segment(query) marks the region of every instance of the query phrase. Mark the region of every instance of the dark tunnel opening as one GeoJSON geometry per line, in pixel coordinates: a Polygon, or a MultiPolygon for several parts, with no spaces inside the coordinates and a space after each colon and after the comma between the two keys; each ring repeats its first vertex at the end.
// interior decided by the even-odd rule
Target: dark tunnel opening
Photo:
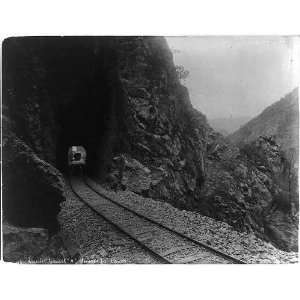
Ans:
{"type": "Polygon", "coordinates": [[[112,83],[113,79],[104,77],[108,75],[104,72],[100,78],[95,79],[83,86],[77,96],[64,106],[59,115],[59,130],[57,142],[57,151],[56,155],[57,167],[64,173],[68,171],[67,158],[68,149],[72,146],[82,146],[87,150],[86,170],[87,174],[92,176],[103,177],[107,171],[107,167],[112,158],[113,150],[118,141],[119,125],[120,121],[119,104],[121,107],[122,98],[119,92],[112,88],[112,83]]]}
{"type": "MultiPolygon", "coordinates": [[[[56,149],[56,166],[64,173],[68,171],[67,158],[68,149],[72,146],[82,146],[87,150],[86,171],[89,175],[100,177],[104,177],[107,171],[107,168],[112,158],[113,150],[120,144],[123,119],[123,115],[126,108],[121,83],[119,79],[117,54],[114,45],[114,41],[97,40],[91,39],[87,40],[85,44],[74,42],[72,49],[72,56],[68,51],[59,57],[59,69],[63,70],[67,76],[62,77],[58,74],[62,80],[60,85],[63,86],[64,94],[57,88],[57,94],[59,99],[58,108],[56,113],[58,126],[56,149]],[[74,53],[80,53],[80,60],[74,53]]],[[[56,69],[52,77],[57,75],[56,69]]]]}
{"type": "Polygon", "coordinates": [[[123,120],[126,113],[126,102],[118,72],[119,68],[118,61],[119,56],[117,44],[118,40],[111,37],[34,37],[23,39],[12,39],[6,52],[6,67],[9,71],[5,83],[5,103],[9,104],[11,117],[17,125],[15,129],[16,133],[46,161],[50,162],[63,172],[67,172],[67,158],[68,148],[74,145],[82,145],[87,150],[87,172],[93,175],[104,176],[114,151],[123,143],[122,133],[125,129],[123,120]],[[31,126],[33,120],[37,120],[39,127],[34,131],[31,126]],[[28,107],[32,110],[28,118],[28,107]]]}
{"type": "Polygon", "coordinates": [[[87,150],[87,174],[101,179],[105,177],[113,155],[122,145],[126,128],[124,118],[127,106],[118,72],[118,54],[115,39],[103,37],[27,37],[23,38],[11,38],[5,45],[3,69],[6,75],[3,87],[3,102],[6,107],[6,119],[5,136],[6,140],[5,161],[4,204],[3,208],[6,218],[18,226],[44,226],[54,232],[58,229],[57,215],[60,209],[60,204],[64,199],[62,182],[53,166],[68,175],[68,147],[81,145],[87,150]]]}

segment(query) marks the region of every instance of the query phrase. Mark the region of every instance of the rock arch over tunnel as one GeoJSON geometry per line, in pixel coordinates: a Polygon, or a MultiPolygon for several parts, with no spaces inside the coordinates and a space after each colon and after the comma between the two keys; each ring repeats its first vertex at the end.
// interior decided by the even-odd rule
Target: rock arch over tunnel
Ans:
{"type": "Polygon", "coordinates": [[[68,147],[74,145],[83,145],[87,151],[88,171],[98,175],[105,173],[105,166],[109,161],[113,150],[121,143],[122,131],[125,127],[123,120],[126,109],[126,103],[118,73],[118,67],[117,39],[109,37],[33,37],[24,39],[20,38],[12,38],[6,43],[5,60],[5,68],[7,75],[5,79],[5,103],[9,108],[9,115],[16,125],[14,130],[41,158],[54,165],[62,171],[66,171],[68,147]]]}
{"type": "Polygon", "coordinates": [[[84,146],[87,152],[87,170],[90,174],[102,177],[105,173],[113,154],[113,150],[119,145],[122,136],[123,120],[126,103],[118,73],[118,57],[115,50],[115,41],[102,39],[100,43],[98,39],[91,38],[80,42],[75,38],[72,50],[72,55],[69,54],[70,43],[67,43],[67,49],[63,48],[64,55],[60,54],[61,56],[57,68],[68,76],[60,77],[61,81],[58,85],[63,86],[62,92],[58,90],[59,100],[56,113],[58,129],[57,131],[56,162],[57,167],[62,171],[66,171],[67,163],[67,156],[68,148],[74,145],[80,145],[84,146]]]}

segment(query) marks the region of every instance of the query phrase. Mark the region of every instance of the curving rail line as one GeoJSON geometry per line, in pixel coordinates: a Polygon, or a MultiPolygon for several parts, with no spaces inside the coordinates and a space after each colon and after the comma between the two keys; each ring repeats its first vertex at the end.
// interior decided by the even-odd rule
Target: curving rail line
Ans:
{"type": "Polygon", "coordinates": [[[93,188],[84,178],[70,178],[70,185],[72,190],[80,200],[90,207],[93,211],[115,226],[119,230],[124,233],[136,242],[158,260],[159,262],[171,264],[175,263],[179,264],[188,263],[225,263],[244,264],[246,263],[222,252],[170,228],[147,217],[121,204],[93,188]]]}

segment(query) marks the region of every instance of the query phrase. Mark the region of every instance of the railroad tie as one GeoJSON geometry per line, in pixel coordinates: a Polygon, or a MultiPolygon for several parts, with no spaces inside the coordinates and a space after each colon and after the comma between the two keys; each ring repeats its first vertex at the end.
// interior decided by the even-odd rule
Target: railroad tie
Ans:
{"type": "Polygon", "coordinates": [[[165,257],[166,256],[179,252],[179,251],[188,249],[195,248],[194,246],[182,246],[178,247],[174,247],[160,254],[165,257]]]}

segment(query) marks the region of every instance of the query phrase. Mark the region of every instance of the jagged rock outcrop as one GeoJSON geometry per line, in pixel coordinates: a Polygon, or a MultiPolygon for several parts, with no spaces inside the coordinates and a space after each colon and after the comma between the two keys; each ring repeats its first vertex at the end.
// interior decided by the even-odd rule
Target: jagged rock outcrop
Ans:
{"type": "Polygon", "coordinates": [[[298,246],[298,208],[297,175],[292,172],[291,165],[272,138],[261,137],[256,141],[240,150],[221,137],[214,139],[208,153],[207,166],[207,174],[204,186],[203,186],[198,208],[201,212],[230,224],[237,229],[249,231],[266,240],[270,241],[282,249],[296,251],[298,246]]]}
{"type": "Polygon", "coordinates": [[[60,203],[65,200],[64,195],[64,184],[61,174],[52,166],[48,163],[42,160],[22,141],[12,133],[5,131],[3,138],[3,206],[4,218],[9,222],[16,225],[28,227],[43,227],[49,229],[50,234],[56,232],[59,227],[58,222],[56,217],[60,210],[60,203]]]}
{"type": "Polygon", "coordinates": [[[228,137],[230,141],[237,144],[241,150],[252,163],[269,178],[268,188],[271,192],[272,196],[271,208],[265,212],[265,235],[276,241],[277,245],[285,249],[297,249],[298,219],[299,202],[298,189],[298,166],[299,144],[299,108],[298,104],[299,94],[298,87],[277,102],[268,107],[259,115],[228,137]]]}
{"type": "MultiPolygon", "coordinates": [[[[176,74],[171,53],[165,40],[159,37],[153,38],[124,38],[119,40],[120,77],[125,95],[127,99],[126,132],[125,131],[126,147],[122,149],[126,154],[129,160],[135,160],[143,165],[139,167],[141,176],[137,176],[136,185],[140,183],[140,187],[135,186],[133,190],[140,192],[145,196],[167,201],[181,207],[185,207],[198,195],[205,176],[203,156],[204,152],[205,131],[203,126],[207,126],[205,116],[193,109],[189,100],[187,89],[180,84],[176,74]]],[[[124,179],[129,177],[127,170],[133,169],[126,164],[124,172],[124,179]]]]}
{"type": "Polygon", "coordinates": [[[114,164],[112,158],[124,153],[129,159],[138,161],[150,170],[151,178],[147,188],[134,188],[152,197],[185,207],[188,202],[191,206],[196,194],[198,196],[204,179],[205,129],[207,125],[205,116],[193,109],[186,88],[181,85],[177,77],[171,53],[164,38],[158,37],[125,37],[123,38],[43,38],[11,39],[4,44],[4,68],[7,74],[4,83],[4,102],[7,106],[8,115],[13,122],[14,132],[33,149],[38,156],[61,170],[65,170],[67,149],[72,145],[83,145],[88,151],[88,172],[102,178],[109,177],[109,169],[114,173],[114,164]]]}
{"type": "MultiPolygon", "coordinates": [[[[63,172],[67,161],[67,150],[69,145],[80,144],[82,137],[94,146],[94,150],[89,152],[90,159],[97,150],[97,146],[82,125],[93,126],[97,112],[97,108],[83,105],[83,101],[87,98],[92,100],[100,95],[109,93],[106,88],[90,86],[90,77],[101,80],[101,70],[110,67],[105,65],[106,58],[110,55],[102,52],[98,56],[93,52],[98,50],[89,46],[84,41],[78,44],[71,38],[66,42],[60,37],[51,38],[29,37],[27,38],[10,38],[4,41],[3,48],[3,107],[3,203],[4,218],[9,222],[21,226],[40,226],[48,228],[51,234],[58,229],[57,215],[60,209],[60,204],[64,199],[64,185],[62,176],[58,169],[63,172]],[[105,63],[91,61],[91,57],[97,57],[105,63]],[[70,54],[71,48],[77,49],[76,53],[70,54]],[[92,119],[89,112],[95,115],[92,119]],[[82,55],[85,59],[78,59],[82,55]],[[95,69],[98,64],[99,68],[95,69]]],[[[100,127],[106,122],[100,119],[100,127]]]]}
{"type": "Polygon", "coordinates": [[[260,137],[251,143],[244,146],[242,150],[253,163],[269,177],[269,182],[268,187],[272,195],[272,200],[271,205],[267,211],[266,209],[264,224],[267,235],[277,243],[282,249],[296,250],[298,247],[297,242],[298,244],[299,203],[298,184],[298,169],[294,167],[294,162],[287,158],[286,154],[276,142],[274,137],[260,137]]]}
{"type": "MultiPolygon", "coordinates": [[[[124,161],[122,180],[122,185],[140,194],[171,203],[177,207],[192,209],[231,224],[237,229],[250,231],[284,249],[293,250],[297,249],[297,209],[287,211],[276,205],[278,197],[283,197],[286,202],[297,201],[296,193],[286,193],[286,186],[278,186],[278,182],[288,182],[287,171],[288,162],[278,153],[266,152],[264,156],[276,159],[278,169],[271,172],[263,164],[248,157],[246,151],[242,151],[210,128],[204,115],[192,108],[187,92],[180,84],[176,77],[171,55],[164,41],[160,38],[148,39],[124,40],[125,47],[121,47],[121,80],[128,99],[128,109],[126,118],[127,132],[127,147],[126,151],[127,159],[136,161],[134,168],[124,161]],[[271,217],[279,214],[282,226],[275,226],[276,220],[271,217]],[[278,229],[276,234],[270,233],[270,227],[278,229]]],[[[113,163],[112,171],[117,179],[120,165],[113,163]]],[[[273,141],[264,140],[267,145],[273,141]]]]}

